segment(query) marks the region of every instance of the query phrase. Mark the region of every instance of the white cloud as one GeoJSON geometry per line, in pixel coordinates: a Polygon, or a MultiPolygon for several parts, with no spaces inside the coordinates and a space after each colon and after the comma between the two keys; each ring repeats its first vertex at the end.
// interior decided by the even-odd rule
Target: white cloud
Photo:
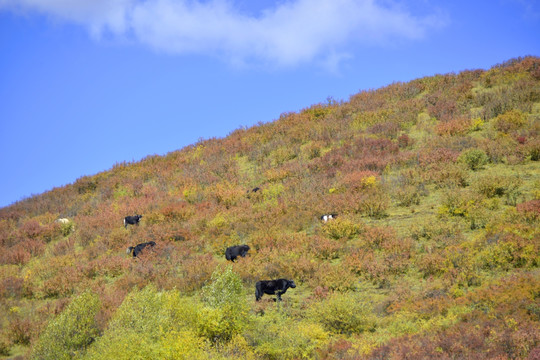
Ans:
{"type": "Polygon", "coordinates": [[[412,40],[424,37],[427,31],[441,22],[435,17],[417,17],[397,6],[373,0],[292,0],[281,2],[257,16],[251,16],[239,10],[231,0],[54,0],[0,0],[0,8],[22,11],[35,11],[86,26],[96,38],[105,33],[120,37],[129,36],[146,45],[162,51],[181,54],[201,54],[222,57],[233,63],[261,63],[283,66],[292,66],[317,60],[321,63],[335,64],[340,59],[350,56],[350,48],[359,44],[380,45],[397,40],[412,40]]]}

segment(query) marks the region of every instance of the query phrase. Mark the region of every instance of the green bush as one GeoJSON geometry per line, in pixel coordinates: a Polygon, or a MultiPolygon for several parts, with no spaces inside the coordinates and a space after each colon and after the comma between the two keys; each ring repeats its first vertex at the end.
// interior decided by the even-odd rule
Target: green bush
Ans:
{"type": "Polygon", "coordinates": [[[227,305],[233,305],[238,306],[244,294],[243,286],[241,278],[232,270],[232,266],[227,266],[223,271],[219,266],[212,274],[210,283],[203,287],[201,294],[204,302],[211,307],[218,308],[227,305]]]}
{"type": "Polygon", "coordinates": [[[74,299],[64,311],[57,317],[52,320],[39,338],[38,342],[32,354],[32,359],[46,360],[49,359],[53,360],[72,359],[81,356],[95,339],[98,335],[98,330],[95,317],[100,307],[100,302],[97,296],[90,292],[85,292],[74,299]]]}
{"type": "Polygon", "coordinates": [[[212,275],[210,283],[203,287],[201,294],[203,302],[207,305],[201,309],[198,315],[197,330],[199,335],[214,342],[228,341],[235,335],[240,333],[245,327],[248,321],[247,305],[245,302],[245,294],[241,278],[232,270],[232,266],[227,266],[224,271],[218,267],[212,275]]]}
{"type": "Polygon", "coordinates": [[[474,171],[482,168],[486,164],[487,164],[489,160],[487,154],[483,150],[479,149],[470,149],[461,153],[457,160],[467,165],[470,169],[474,171]]]}
{"type": "Polygon", "coordinates": [[[200,305],[187,298],[181,297],[178,291],[158,292],[153,285],[140,290],[134,290],[127,296],[112,318],[105,333],[89,349],[85,359],[98,360],[113,359],[117,360],[146,359],[205,359],[205,341],[196,334],[197,317],[200,312],[200,305]]]}
{"type": "Polygon", "coordinates": [[[328,333],[318,324],[308,322],[300,321],[287,315],[283,310],[274,308],[267,310],[263,316],[256,318],[252,327],[247,335],[247,340],[255,348],[255,352],[260,358],[269,359],[305,359],[316,358],[316,351],[327,344],[329,337],[328,333]]]}
{"type": "Polygon", "coordinates": [[[363,302],[357,293],[351,292],[345,293],[335,293],[313,307],[310,311],[311,317],[322,325],[327,330],[337,334],[344,334],[348,335],[355,334],[360,334],[367,331],[373,331],[376,326],[376,319],[368,302],[363,302]]]}
{"type": "Polygon", "coordinates": [[[72,221],[68,221],[68,222],[60,224],[60,230],[63,236],[67,236],[71,233],[72,233],[75,227],[73,222],[72,221]]]}
{"type": "Polygon", "coordinates": [[[472,187],[479,193],[489,198],[500,197],[505,197],[507,205],[515,205],[518,197],[521,193],[519,189],[522,183],[521,179],[517,177],[508,177],[496,175],[486,175],[475,180],[472,187]]]}
{"type": "Polygon", "coordinates": [[[6,357],[10,355],[10,346],[8,342],[4,339],[0,338],[0,356],[4,356],[6,357]]]}

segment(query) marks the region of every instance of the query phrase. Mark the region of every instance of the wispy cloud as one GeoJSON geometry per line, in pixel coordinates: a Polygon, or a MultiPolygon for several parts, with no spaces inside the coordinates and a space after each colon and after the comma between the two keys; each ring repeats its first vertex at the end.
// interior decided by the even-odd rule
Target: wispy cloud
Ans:
{"type": "Polygon", "coordinates": [[[436,16],[415,16],[402,7],[388,1],[362,0],[292,0],[280,2],[255,17],[240,11],[232,0],[65,0],[0,0],[0,8],[24,12],[33,11],[46,14],[56,18],[86,26],[97,39],[105,33],[120,37],[129,37],[143,44],[159,50],[177,54],[200,54],[221,57],[232,63],[261,63],[279,66],[293,66],[314,61],[334,65],[341,59],[350,57],[354,46],[367,44],[380,46],[400,40],[414,40],[423,38],[430,29],[444,22],[436,16]]]}

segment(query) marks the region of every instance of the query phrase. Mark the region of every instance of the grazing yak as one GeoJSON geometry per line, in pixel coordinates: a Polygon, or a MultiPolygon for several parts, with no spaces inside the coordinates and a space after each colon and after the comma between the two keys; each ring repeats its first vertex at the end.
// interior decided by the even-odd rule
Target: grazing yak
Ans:
{"type": "Polygon", "coordinates": [[[238,256],[245,257],[250,248],[248,245],[238,245],[236,246],[228,247],[225,252],[225,256],[227,260],[232,261],[234,262],[238,256]]]}
{"type": "Polygon", "coordinates": [[[54,222],[62,224],[66,224],[70,223],[70,220],[66,218],[60,218],[58,219],[54,222]]]}
{"type": "Polygon", "coordinates": [[[132,253],[133,255],[133,257],[137,257],[142,251],[144,248],[148,246],[148,247],[152,248],[157,244],[153,241],[148,242],[139,244],[134,247],[132,246],[128,247],[127,252],[128,254],[132,253]]]}
{"type": "Polygon", "coordinates": [[[263,294],[277,295],[277,300],[281,302],[281,295],[285,293],[288,288],[295,288],[296,286],[293,280],[281,279],[275,280],[261,280],[256,283],[256,290],[255,294],[256,298],[256,301],[258,301],[262,298],[263,294]]]}
{"type": "Polygon", "coordinates": [[[128,225],[138,225],[140,220],[143,216],[141,215],[136,215],[134,216],[126,216],[124,219],[124,225],[126,229],[128,225]]]}
{"type": "Polygon", "coordinates": [[[250,190],[246,191],[247,195],[247,198],[250,199],[251,199],[251,194],[254,194],[262,190],[261,189],[261,188],[257,186],[257,187],[254,188],[250,190]]]}
{"type": "Polygon", "coordinates": [[[335,219],[338,215],[334,213],[332,214],[326,214],[321,216],[320,219],[324,222],[326,222],[332,219],[335,219]]]}

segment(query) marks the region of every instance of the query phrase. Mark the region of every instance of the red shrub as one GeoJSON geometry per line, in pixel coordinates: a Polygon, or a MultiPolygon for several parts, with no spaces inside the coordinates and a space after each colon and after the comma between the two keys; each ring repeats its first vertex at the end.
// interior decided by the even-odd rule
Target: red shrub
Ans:
{"type": "Polygon", "coordinates": [[[527,221],[532,222],[537,221],[540,217],[540,199],[535,199],[537,200],[533,200],[519,204],[516,205],[516,209],[518,213],[522,214],[527,221]]]}
{"type": "Polygon", "coordinates": [[[182,276],[179,280],[179,288],[188,291],[192,291],[201,288],[211,277],[212,273],[217,265],[217,262],[211,254],[207,254],[203,255],[198,255],[184,261],[182,265],[182,276]]]}
{"type": "Polygon", "coordinates": [[[22,318],[17,316],[10,320],[7,330],[8,336],[12,343],[16,344],[25,345],[29,344],[33,334],[34,330],[33,321],[27,318],[22,318]]]}
{"type": "Polygon", "coordinates": [[[366,228],[361,237],[371,249],[378,249],[394,246],[396,238],[396,234],[394,229],[390,227],[374,227],[376,226],[366,228]]]}
{"type": "Polygon", "coordinates": [[[30,251],[20,244],[16,245],[3,251],[0,255],[0,263],[3,264],[24,265],[30,260],[31,256],[30,251]]]}
{"type": "Polygon", "coordinates": [[[0,280],[0,297],[5,298],[10,297],[19,298],[23,295],[24,291],[23,285],[24,281],[23,279],[18,277],[13,276],[9,276],[0,280]]]}
{"type": "Polygon", "coordinates": [[[428,104],[427,109],[429,114],[435,117],[441,121],[446,121],[450,119],[456,115],[457,111],[457,105],[455,100],[446,98],[439,92],[432,95],[428,96],[428,104]]]}
{"type": "Polygon", "coordinates": [[[400,126],[394,122],[390,121],[386,121],[388,122],[384,122],[376,124],[367,129],[367,133],[377,134],[382,136],[386,138],[395,139],[400,129],[400,126]]]}
{"type": "Polygon", "coordinates": [[[74,250],[75,242],[73,237],[70,237],[70,238],[63,240],[58,241],[54,246],[52,252],[55,256],[60,256],[65,255],[73,251],[74,250]]]}
{"type": "Polygon", "coordinates": [[[406,148],[410,146],[414,143],[414,140],[410,138],[407,134],[403,134],[398,137],[398,145],[400,149],[406,148]]]}
{"type": "Polygon", "coordinates": [[[356,356],[348,354],[348,353],[352,346],[352,343],[344,339],[339,339],[329,344],[326,348],[318,350],[318,354],[320,359],[332,359],[351,360],[356,358],[356,356]]]}
{"type": "Polygon", "coordinates": [[[37,220],[29,220],[25,222],[19,227],[20,234],[30,238],[34,238],[39,237],[42,231],[42,227],[37,220]]]}
{"type": "Polygon", "coordinates": [[[451,162],[455,163],[461,152],[445,148],[436,148],[434,149],[422,149],[419,154],[418,159],[420,166],[424,167],[431,164],[451,162]]]}

